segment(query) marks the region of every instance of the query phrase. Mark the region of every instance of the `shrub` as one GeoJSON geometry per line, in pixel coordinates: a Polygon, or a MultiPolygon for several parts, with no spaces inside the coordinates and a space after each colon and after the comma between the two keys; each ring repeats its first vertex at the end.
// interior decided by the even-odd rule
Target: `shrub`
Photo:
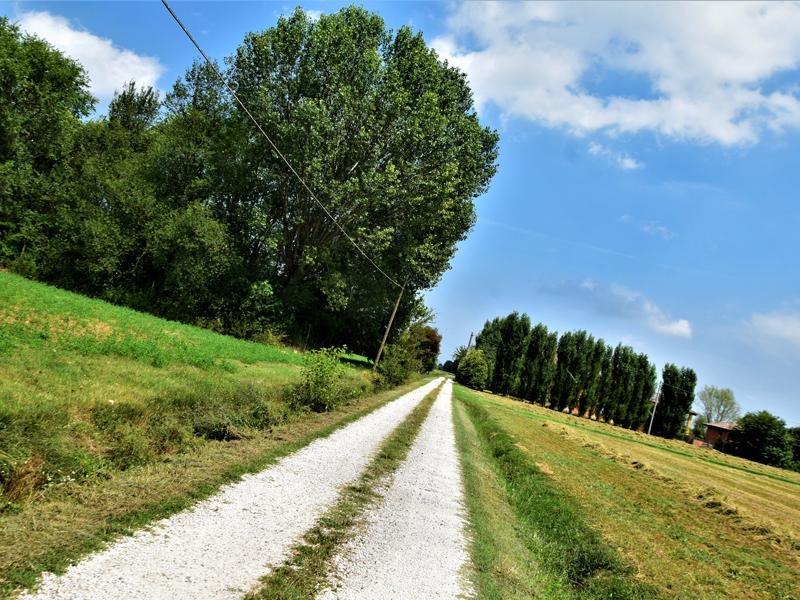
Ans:
{"type": "Polygon", "coordinates": [[[344,376],[344,369],[339,360],[340,355],[345,352],[345,348],[325,348],[311,351],[306,354],[300,383],[292,387],[290,392],[291,400],[301,407],[305,407],[317,412],[323,412],[335,409],[339,405],[353,397],[353,390],[342,384],[344,376]]]}
{"type": "Polygon", "coordinates": [[[413,372],[419,371],[421,366],[414,353],[412,348],[405,344],[401,343],[387,345],[384,350],[383,357],[377,368],[379,379],[377,384],[381,387],[393,387],[401,384],[408,380],[408,379],[413,372]]]}
{"type": "Polygon", "coordinates": [[[287,422],[291,416],[291,412],[288,405],[285,401],[272,399],[260,399],[253,405],[250,416],[250,420],[253,427],[260,429],[266,429],[276,425],[282,424],[287,422]]]}
{"type": "Polygon", "coordinates": [[[469,351],[459,362],[456,375],[456,380],[460,383],[474,389],[482,390],[486,383],[488,375],[488,363],[482,350],[478,349],[474,349],[469,351]]]}

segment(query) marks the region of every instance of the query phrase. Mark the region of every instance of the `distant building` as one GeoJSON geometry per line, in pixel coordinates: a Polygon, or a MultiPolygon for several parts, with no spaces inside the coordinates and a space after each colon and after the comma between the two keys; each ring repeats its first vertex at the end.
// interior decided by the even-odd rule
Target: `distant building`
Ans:
{"type": "Polygon", "coordinates": [[[706,423],[705,443],[712,448],[718,447],[720,449],[724,447],[724,445],[728,443],[732,433],[736,426],[736,422],[718,422],[714,423],[706,423]]]}

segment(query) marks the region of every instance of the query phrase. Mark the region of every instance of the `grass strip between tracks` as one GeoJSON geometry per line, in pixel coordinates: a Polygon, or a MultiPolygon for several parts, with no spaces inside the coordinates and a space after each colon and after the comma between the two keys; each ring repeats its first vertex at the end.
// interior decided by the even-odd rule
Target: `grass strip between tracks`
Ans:
{"type": "Polygon", "coordinates": [[[375,456],[357,481],[344,488],[338,501],[304,536],[303,540],[293,550],[290,558],[264,578],[260,587],[245,597],[249,600],[294,600],[315,598],[327,582],[332,560],[342,545],[354,535],[361,518],[367,509],[381,499],[379,488],[399,467],[405,459],[442,386],[440,386],[425,397],[383,443],[375,456]]]}

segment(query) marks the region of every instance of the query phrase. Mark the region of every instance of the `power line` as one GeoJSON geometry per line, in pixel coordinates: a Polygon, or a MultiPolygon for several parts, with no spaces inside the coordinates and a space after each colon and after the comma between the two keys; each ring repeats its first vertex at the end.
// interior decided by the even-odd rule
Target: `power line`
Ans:
{"type": "Polygon", "coordinates": [[[662,380],[661,385],[665,385],[674,389],[678,391],[680,391],[686,394],[690,394],[694,397],[697,396],[697,392],[689,392],[689,391],[669,383],[663,382],[662,380]]]}
{"type": "Polygon", "coordinates": [[[194,37],[165,0],[160,0],[167,10],[227,89],[267,141],[274,151],[302,185],[312,198],[339,230],[367,261],[380,273],[395,286],[399,288],[404,287],[381,269],[375,261],[371,258],[367,254],[345,230],[322,202],[316,196],[310,188],[258,122],[240,99],[233,88],[219,70],[215,63],[211,61],[194,37]]]}

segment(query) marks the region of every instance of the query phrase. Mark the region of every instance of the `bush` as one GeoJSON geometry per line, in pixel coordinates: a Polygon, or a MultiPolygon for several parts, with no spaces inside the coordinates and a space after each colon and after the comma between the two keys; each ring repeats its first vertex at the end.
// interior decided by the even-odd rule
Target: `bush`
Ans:
{"type": "Polygon", "coordinates": [[[488,363],[482,350],[478,349],[474,349],[469,351],[459,362],[456,375],[456,380],[460,383],[474,389],[482,390],[486,383],[488,375],[488,363]]]}
{"type": "Polygon", "coordinates": [[[347,351],[343,348],[324,348],[318,350],[310,351],[306,354],[300,383],[291,388],[290,396],[292,401],[301,407],[305,407],[317,412],[323,412],[332,410],[354,396],[354,390],[343,384],[344,374],[344,369],[339,360],[340,355],[347,351]]]}
{"type": "Polygon", "coordinates": [[[419,371],[421,366],[412,349],[407,344],[399,343],[386,345],[382,359],[378,366],[377,370],[379,377],[378,385],[381,387],[393,387],[406,382],[412,373],[419,371]]]}

